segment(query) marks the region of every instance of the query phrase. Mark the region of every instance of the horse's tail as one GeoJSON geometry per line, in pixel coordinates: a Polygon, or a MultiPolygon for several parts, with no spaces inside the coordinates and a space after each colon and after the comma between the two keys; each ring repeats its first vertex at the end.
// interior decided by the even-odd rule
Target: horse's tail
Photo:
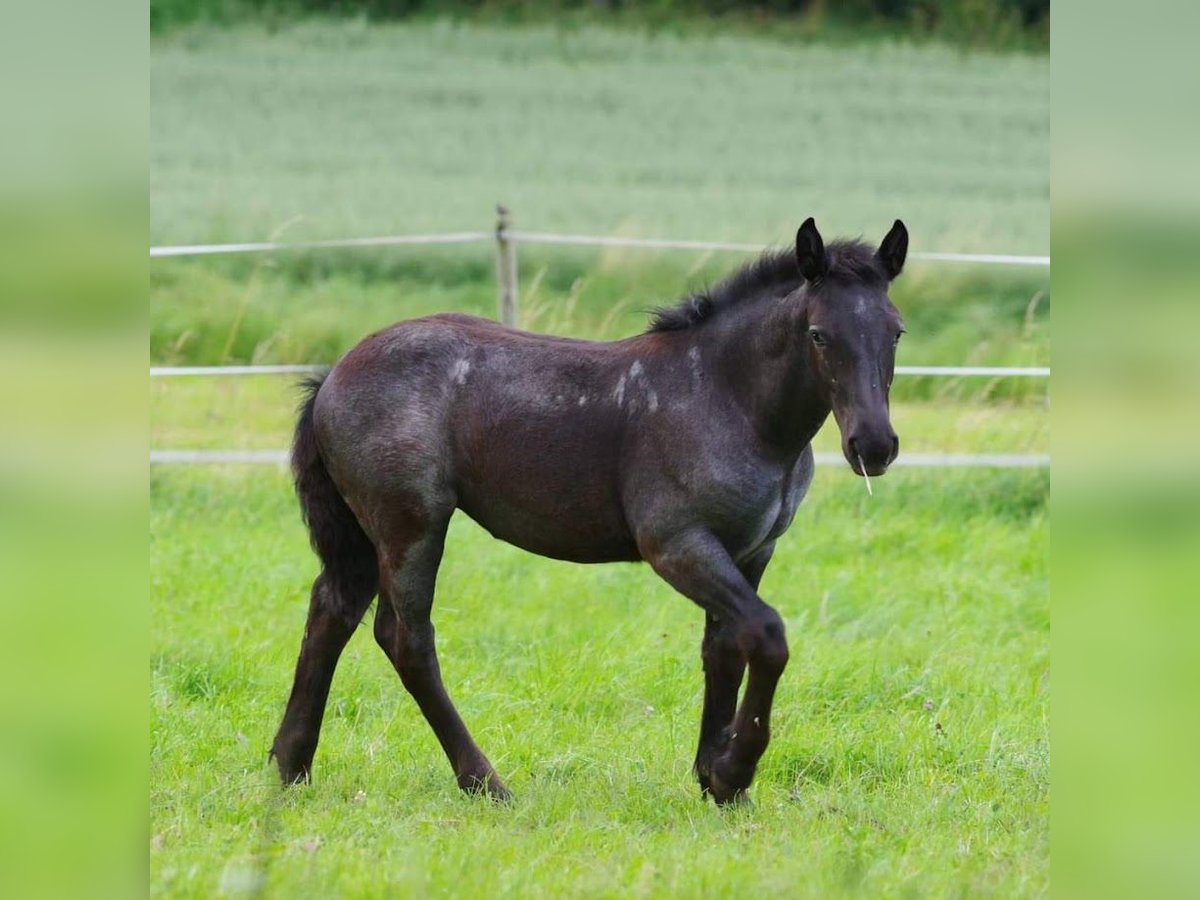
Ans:
{"type": "Polygon", "coordinates": [[[321,455],[314,431],[313,418],[317,395],[327,376],[328,372],[312,376],[302,383],[303,396],[291,452],[291,462],[295,487],[313,548],[319,557],[338,603],[345,606],[344,613],[356,622],[366,604],[359,598],[374,596],[378,589],[378,567],[376,550],[330,476],[321,455]]]}

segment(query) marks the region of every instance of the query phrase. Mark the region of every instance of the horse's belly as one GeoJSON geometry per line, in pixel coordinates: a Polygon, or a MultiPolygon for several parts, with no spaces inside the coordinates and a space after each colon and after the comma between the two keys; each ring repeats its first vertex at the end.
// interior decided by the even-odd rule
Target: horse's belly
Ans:
{"type": "Polygon", "coordinates": [[[503,489],[499,485],[482,486],[459,485],[459,508],[495,537],[535,554],[574,562],[591,563],[640,560],[634,540],[617,509],[583,492],[565,491],[548,491],[535,485],[528,485],[528,493],[503,489]]]}

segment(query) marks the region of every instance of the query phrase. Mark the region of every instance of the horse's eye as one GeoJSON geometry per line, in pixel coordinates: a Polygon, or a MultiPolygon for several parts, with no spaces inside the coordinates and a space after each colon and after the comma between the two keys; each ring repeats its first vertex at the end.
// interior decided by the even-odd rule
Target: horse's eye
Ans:
{"type": "Polygon", "coordinates": [[[811,338],[816,346],[821,347],[826,346],[826,339],[824,334],[817,329],[814,328],[809,331],[811,338]]]}

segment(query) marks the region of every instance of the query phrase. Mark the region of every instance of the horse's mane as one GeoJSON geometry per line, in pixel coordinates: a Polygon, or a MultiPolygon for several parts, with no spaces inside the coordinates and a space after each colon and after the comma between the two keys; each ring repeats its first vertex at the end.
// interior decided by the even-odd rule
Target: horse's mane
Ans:
{"type": "MultiPolygon", "coordinates": [[[[769,250],[738,269],[714,286],[683,298],[675,304],[654,309],[648,332],[678,331],[697,326],[742,300],[763,296],[783,297],[798,289],[803,282],[793,250],[769,250]]],[[[887,282],[886,274],[877,260],[875,248],[860,240],[838,240],[826,246],[828,269],[822,280],[878,286],[887,282]]]]}

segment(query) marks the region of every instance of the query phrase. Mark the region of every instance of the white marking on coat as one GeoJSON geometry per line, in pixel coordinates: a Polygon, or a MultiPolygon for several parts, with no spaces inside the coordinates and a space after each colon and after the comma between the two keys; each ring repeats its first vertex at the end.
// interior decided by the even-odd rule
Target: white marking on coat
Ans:
{"type": "Polygon", "coordinates": [[[619,406],[625,398],[625,388],[629,387],[628,408],[629,412],[633,413],[643,408],[649,413],[655,413],[658,407],[658,396],[651,386],[640,360],[635,360],[630,366],[627,376],[623,375],[618,383],[617,398],[619,406]]]}
{"type": "Polygon", "coordinates": [[[451,372],[451,377],[455,383],[461,385],[465,384],[467,376],[470,370],[470,363],[466,358],[461,358],[455,362],[451,372]]]}
{"type": "Polygon", "coordinates": [[[699,348],[695,346],[689,348],[687,355],[692,378],[693,388],[697,388],[702,378],[701,358],[699,348]]]}
{"type": "Polygon", "coordinates": [[[613,397],[618,407],[622,406],[624,398],[625,384],[625,375],[622,374],[613,393],[613,397]]]}

